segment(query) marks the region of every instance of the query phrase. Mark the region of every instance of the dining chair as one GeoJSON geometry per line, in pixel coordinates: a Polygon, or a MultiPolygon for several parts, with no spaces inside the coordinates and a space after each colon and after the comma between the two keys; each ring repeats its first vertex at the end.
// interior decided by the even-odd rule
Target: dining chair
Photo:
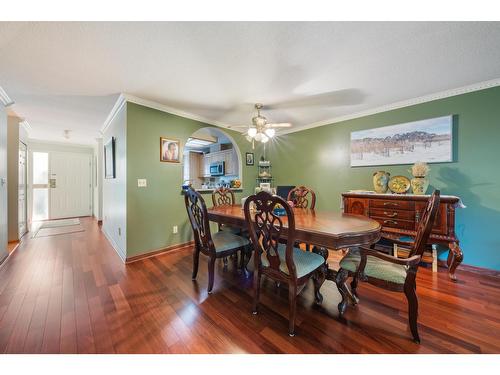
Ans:
{"type": "Polygon", "coordinates": [[[191,226],[193,230],[195,245],[193,256],[193,266],[192,279],[195,280],[198,272],[199,256],[200,252],[209,257],[208,266],[209,279],[207,291],[210,295],[213,289],[216,259],[227,257],[240,251],[240,268],[243,268],[244,259],[251,251],[251,245],[249,240],[243,236],[239,236],[228,231],[220,231],[212,235],[210,229],[207,210],[205,202],[200,193],[196,192],[193,188],[189,187],[184,192],[185,204],[191,226]]]}
{"type": "Polygon", "coordinates": [[[336,283],[343,300],[338,305],[339,315],[341,318],[346,309],[348,299],[352,299],[352,303],[356,304],[358,299],[357,290],[358,280],[365,281],[373,285],[392,291],[403,292],[407,298],[409,314],[409,326],[415,342],[420,343],[417,324],[418,308],[418,301],[416,293],[416,276],[420,262],[433,226],[440,201],[440,191],[436,189],[429,199],[425,210],[419,222],[417,231],[413,241],[400,241],[394,237],[385,239],[409,246],[410,250],[408,258],[400,258],[380,252],[374,249],[374,244],[371,248],[365,247],[359,247],[359,252],[351,252],[341,260],[339,270],[336,276],[336,283]],[[349,277],[353,277],[350,294],[346,282],[349,277]]]}
{"type": "MultiPolygon", "coordinates": [[[[214,207],[225,205],[235,205],[235,196],[234,192],[230,189],[225,187],[219,187],[212,192],[212,202],[214,207]]],[[[237,234],[241,234],[241,229],[236,227],[232,227],[228,225],[218,223],[218,230],[226,230],[232,233],[237,234]]]]}
{"type": "Polygon", "coordinates": [[[245,218],[254,248],[253,259],[253,267],[254,271],[253,280],[254,293],[253,314],[257,314],[260,292],[261,276],[265,275],[276,281],[288,284],[289,292],[289,336],[295,336],[296,303],[297,295],[301,292],[310,278],[314,280],[315,301],[320,304],[322,297],[319,291],[324,278],[324,266],[325,260],[321,255],[311,252],[306,252],[294,246],[295,242],[295,221],[293,211],[285,200],[280,197],[262,191],[247,198],[244,205],[245,218]],[[285,216],[279,216],[276,209],[281,209],[285,216]],[[279,238],[286,238],[286,243],[280,243],[279,238]]]}
{"type": "MultiPolygon", "coordinates": [[[[292,201],[295,208],[308,208],[313,209],[315,208],[316,198],[315,192],[311,189],[302,185],[294,188],[295,189],[290,190],[288,194],[287,201],[292,201]]],[[[306,251],[310,251],[310,244],[305,243],[306,251]]]]}
{"type": "Polygon", "coordinates": [[[316,197],[315,192],[311,189],[307,187],[303,186],[298,186],[293,189],[289,191],[287,201],[293,201],[294,207],[301,208],[307,208],[314,209],[315,207],[316,197]]]}

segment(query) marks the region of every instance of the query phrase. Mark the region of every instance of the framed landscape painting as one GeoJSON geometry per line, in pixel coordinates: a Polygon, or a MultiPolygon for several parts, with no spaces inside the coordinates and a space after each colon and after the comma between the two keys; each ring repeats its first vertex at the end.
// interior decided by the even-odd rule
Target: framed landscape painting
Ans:
{"type": "Polygon", "coordinates": [[[453,126],[452,115],[441,117],[359,131],[351,132],[351,167],[405,164],[412,164],[419,161],[428,163],[447,162],[453,162],[452,131],[453,126]]]}

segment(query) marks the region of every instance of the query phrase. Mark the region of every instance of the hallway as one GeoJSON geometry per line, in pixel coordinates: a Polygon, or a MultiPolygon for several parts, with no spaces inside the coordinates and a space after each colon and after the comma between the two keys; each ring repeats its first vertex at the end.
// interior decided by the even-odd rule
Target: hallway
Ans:
{"type": "Polygon", "coordinates": [[[500,279],[459,271],[459,284],[450,283],[445,269],[435,275],[427,268],[420,269],[417,285],[421,308],[420,321],[422,345],[413,344],[406,326],[406,305],[401,296],[362,284],[359,289],[361,301],[358,307],[348,309],[343,322],[336,320],[339,294],[332,283],[326,282],[322,289],[325,299],[322,307],[313,306],[311,285],[299,297],[297,337],[291,338],[286,334],[288,308],[286,286],[277,290],[271,281],[263,281],[261,311],[256,317],[251,314],[251,281],[234,272],[231,261],[227,272],[218,263],[214,294],[207,296],[206,259],[201,260],[198,282],[191,282],[191,250],[186,249],[162,256],[147,259],[125,266],[103,235],[94,219],[86,218],[81,220],[86,232],[24,240],[16,251],[0,269],[0,353],[286,353],[350,352],[419,353],[452,352],[467,353],[496,352],[500,351],[500,288],[500,279]]]}

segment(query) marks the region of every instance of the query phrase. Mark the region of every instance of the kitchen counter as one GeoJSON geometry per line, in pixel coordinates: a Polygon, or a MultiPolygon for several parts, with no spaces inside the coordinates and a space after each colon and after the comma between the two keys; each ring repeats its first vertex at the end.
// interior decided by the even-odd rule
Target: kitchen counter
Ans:
{"type": "MultiPolygon", "coordinates": [[[[198,192],[202,194],[206,194],[210,193],[210,194],[216,189],[214,188],[207,188],[205,189],[194,189],[198,192]]],[[[241,188],[231,188],[232,191],[236,193],[244,191],[243,190],[243,188],[239,187],[241,188]]],[[[181,192],[182,194],[182,191],[181,192]]]]}

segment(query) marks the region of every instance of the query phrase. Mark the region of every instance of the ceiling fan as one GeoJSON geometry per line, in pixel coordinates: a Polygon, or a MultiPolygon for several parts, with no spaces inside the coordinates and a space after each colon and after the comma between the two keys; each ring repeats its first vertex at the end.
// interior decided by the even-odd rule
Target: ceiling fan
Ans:
{"type": "MultiPolygon", "coordinates": [[[[267,118],[261,115],[260,111],[263,107],[263,104],[259,103],[255,103],[255,108],[257,111],[257,115],[252,118],[252,125],[248,127],[246,134],[246,139],[252,143],[253,149],[255,141],[265,143],[275,136],[276,132],[275,128],[287,128],[293,126],[289,123],[268,123],[267,118]]],[[[245,126],[238,126],[241,127],[247,127],[245,126]]]]}

